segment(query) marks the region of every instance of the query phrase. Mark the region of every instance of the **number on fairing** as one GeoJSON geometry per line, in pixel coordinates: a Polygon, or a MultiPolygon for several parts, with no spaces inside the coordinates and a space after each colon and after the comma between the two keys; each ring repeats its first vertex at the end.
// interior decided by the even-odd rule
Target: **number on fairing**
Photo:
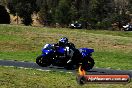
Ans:
{"type": "Polygon", "coordinates": [[[73,50],[68,47],[66,47],[67,55],[72,57],[74,52],[73,50]]]}

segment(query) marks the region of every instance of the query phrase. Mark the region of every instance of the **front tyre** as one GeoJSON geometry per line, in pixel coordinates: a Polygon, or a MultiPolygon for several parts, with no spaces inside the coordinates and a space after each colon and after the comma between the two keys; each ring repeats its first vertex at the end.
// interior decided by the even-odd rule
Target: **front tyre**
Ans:
{"type": "Polygon", "coordinates": [[[40,57],[39,55],[36,59],[36,62],[38,65],[42,67],[46,67],[50,65],[49,61],[46,57],[44,60],[44,56],[43,58],[41,54],[40,57]]]}

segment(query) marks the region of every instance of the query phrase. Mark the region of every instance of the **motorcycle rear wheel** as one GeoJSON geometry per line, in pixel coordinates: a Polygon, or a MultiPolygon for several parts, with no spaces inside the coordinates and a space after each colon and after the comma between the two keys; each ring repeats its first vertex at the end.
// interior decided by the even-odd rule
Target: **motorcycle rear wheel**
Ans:
{"type": "Polygon", "coordinates": [[[82,64],[82,68],[87,71],[93,68],[93,67],[95,63],[93,58],[92,57],[89,57],[85,58],[82,64]]]}

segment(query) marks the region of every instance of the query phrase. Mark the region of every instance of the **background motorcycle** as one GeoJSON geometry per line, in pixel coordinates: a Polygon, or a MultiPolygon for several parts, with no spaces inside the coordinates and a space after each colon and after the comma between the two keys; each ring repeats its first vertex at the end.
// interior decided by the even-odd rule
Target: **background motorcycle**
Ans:
{"type": "Polygon", "coordinates": [[[73,59],[72,59],[71,63],[67,63],[67,61],[68,61],[70,57],[69,56],[72,52],[73,54],[73,51],[67,47],[63,48],[65,47],[59,47],[53,48],[52,44],[47,44],[43,47],[42,52],[43,53],[36,58],[36,63],[40,66],[44,67],[49,66],[52,64],[53,66],[57,66],[66,68],[67,69],[71,69],[79,67],[79,65],[82,65],[82,67],[84,70],[88,70],[92,69],[95,63],[94,62],[93,58],[90,56],[92,56],[92,52],[94,52],[94,50],[92,49],[85,48],[81,48],[76,50],[73,55],[73,59]]]}
{"type": "Polygon", "coordinates": [[[70,24],[70,28],[75,29],[82,29],[82,24],[78,23],[73,23],[75,24],[70,24]]]}
{"type": "Polygon", "coordinates": [[[132,31],[132,25],[128,24],[124,26],[123,25],[123,30],[126,31],[132,31]]]}

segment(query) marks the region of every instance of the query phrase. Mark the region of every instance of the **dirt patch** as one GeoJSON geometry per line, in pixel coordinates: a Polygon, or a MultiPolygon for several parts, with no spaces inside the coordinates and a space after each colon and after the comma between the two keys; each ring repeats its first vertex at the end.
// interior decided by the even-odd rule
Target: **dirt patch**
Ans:
{"type": "Polygon", "coordinates": [[[0,45],[0,51],[20,51],[33,50],[34,48],[29,44],[22,44],[14,42],[0,42],[1,47],[0,45]]]}

